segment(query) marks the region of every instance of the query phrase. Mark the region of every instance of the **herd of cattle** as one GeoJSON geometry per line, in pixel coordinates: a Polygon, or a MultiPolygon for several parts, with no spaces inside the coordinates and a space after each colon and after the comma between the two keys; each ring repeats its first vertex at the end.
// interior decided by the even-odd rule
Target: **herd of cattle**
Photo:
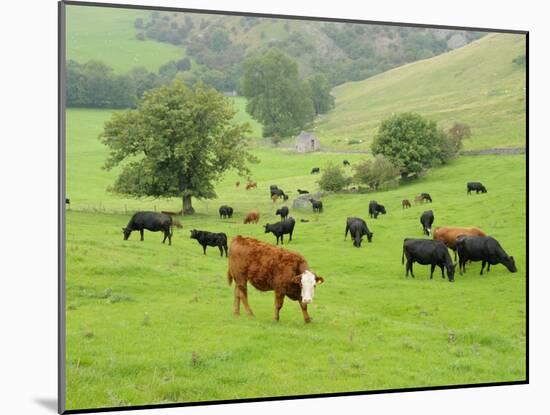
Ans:
{"type": "MultiPolygon", "coordinates": [[[[205,255],[207,246],[218,247],[221,256],[228,256],[228,283],[235,282],[234,313],[239,314],[241,301],[248,314],[253,315],[248,303],[246,286],[248,280],[258,291],[275,291],[275,319],[279,320],[279,314],[285,295],[293,300],[299,300],[305,323],[310,321],[306,306],[312,301],[315,286],[325,280],[310,270],[305,259],[300,255],[252,238],[237,236],[233,238],[229,250],[226,234],[192,229],[190,237],[201,245],[205,255]]],[[[433,231],[433,239],[403,239],[402,262],[405,266],[405,277],[410,274],[414,278],[413,263],[431,266],[430,279],[436,266],[440,267],[443,279],[446,271],[448,280],[453,283],[458,253],[459,274],[465,272],[466,263],[473,261],[482,261],[480,276],[486,267],[488,272],[491,265],[502,264],[511,272],[517,272],[514,259],[506,253],[497,240],[487,235],[478,228],[456,227],[436,227],[433,231]],[[449,253],[449,248],[454,252],[454,264],[449,253]]],[[[172,229],[176,221],[172,217],[172,212],[139,212],[134,214],[123,231],[125,241],[133,231],[139,231],[142,242],[144,230],[164,232],[163,244],[167,239],[171,246],[172,229]]],[[[272,233],[276,238],[276,244],[283,243],[284,234],[291,242],[296,220],[289,216],[289,207],[283,206],[274,213],[282,218],[279,222],[264,225],[265,233],[272,233]]],[[[373,235],[363,218],[349,216],[346,221],[344,241],[349,233],[356,248],[360,248],[365,235],[369,244],[373,239],[373,235]]],[[[434,214],[432,210],[426,210],[420,216],[422,232],[431,237],[434,214]]],[[[368,210],[370,218],[376,219],[387,212],[384,206],[373,200],[369,204],[368,210]]],[[[270,196],[274,201],[280,197],[285,201],[289,198],[282,189],[273,184],[270,188],[270,196]]],[[[480,182],[468,182],[467,192],[486,193],[487,189],[480,182]]],[[[243,224],[258,223],[260,218],[259,212],[248,212],[245,217],[243,224]]],[[[219,208],[220,218],[232,218],[234,208],[224,205],[219,208]]],[[[431,203],[433,198],[427,193],[422,193],[414,199],[416,203],[431,203]]],[[[313,211],[323,213],[323,206],[321,201],[309,198],[313,211]]],[[[403,210],[412,206],[406,198],[402,203],[403,210]]],[[[246,189],[257,187],[255,182],[248,182],[246,189]]],[[[311,173],[317,173],[320,169],[314,168],[311,173]]],[[[310,192],[298,189],[301,194],[310,192]]]]}

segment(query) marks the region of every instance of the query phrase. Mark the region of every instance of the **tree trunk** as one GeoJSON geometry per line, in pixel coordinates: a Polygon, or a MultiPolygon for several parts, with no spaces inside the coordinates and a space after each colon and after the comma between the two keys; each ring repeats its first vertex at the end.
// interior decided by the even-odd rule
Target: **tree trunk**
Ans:
{"type": "Polygon", "coordinates": [[[185,215],[191,215],[195,213],[195,211],[192,206],[191,196],[189,195],[187,196],[183,196],[182,199],[182,214],[185,215]]]}

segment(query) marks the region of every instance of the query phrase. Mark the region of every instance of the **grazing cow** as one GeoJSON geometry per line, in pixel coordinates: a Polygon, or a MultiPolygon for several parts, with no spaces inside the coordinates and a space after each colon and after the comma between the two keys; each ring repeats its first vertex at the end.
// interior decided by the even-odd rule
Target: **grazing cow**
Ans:
{"type": "Polygon", "coordinates": [[[219,212],[220,218],[231,218],[233,213],[233,208],[229,206],[225,205],[223,205],[219,208],[219,212]]]}
{"type": "Polygon", "coordinates": [[[173,226],[179,229],[182,229],[183,227],[183,225],[178,220],[174,220],[173,218],[173,226]]]}
{"type": "Polygon", "coordinates": [[[430,194],[426,193],[421,193],[420,196],[422,197],[423,201],[424,202],[428,202],[429,200],[430,204],[432,202],[432,198],[431,198],[430,194]]]}
{"type": "Polygon", "coordinates": [[[442,278],[445,278],[444,271],[446,267],[448,278],[450,282],[454,282],[454,274],[455,268],[453,264],[447,248],[443,242],[424,239],[410,239],[406,238],[403,244],[402,263],[404,263],[404,258],[407,257],[406,270],[406,277],[408,277],[409,271],[414,279],[413,268],[413,263],[416,262],[423,265],[431,265],[430,279],[432,279],[434,270],[436,266],[440,267],[442,274],[442,278]]]}
{"type": "Polygon", "coordinates": [[[254,188],[255,188],[257,187],[257,183],[252,181],[247,183],[245,189],[248,190],[254,188]]]}
{"type": "Polygon", "coordinates": [[[300,222],[305,223],[311,222],[307,219],[302,219],[304,218],[300,219],[300,222]]]}
{"type": "Polygon", "coordinates": [[[454,251],[454,258],[455,264],[457,259],[456,244],[456,239],[459,235],[476,236],[487,236],[484,232],[477,228],[451,227],[436,227],[433,234],[433,239],[443,242],[448,248],[454,251]]]}
{"type": "Polygon", "coordinates": [[[403,209],[408,208],[412,207],[411,206],[411,204],[409,200],[408,199],[404,199],[403,201],[402,199],[402,207],[403,209]]]}
{"type": "Polygon", "coordinates": [[[269,232],[273,233],[276,237],[276,244],[278,245],[280,239],[283,245],[283,238],[284,234],[289,234],[289,243],[292,239],[292,236],[295,224],[294,218],[290,217],[286,219],[274,224],[265,224],[265,233],[269,233],[269,232]]]}
{"type": "Polygon", "coordinates": [[[124,236],[124,240],[128,240],[129,237],[132,231],[140,231],[140,240],[144,242],[144,229],[155,232],[163,231],[164,235],[163,244],[168,237],[169,243],[171,246],[172,229],[173,221],[171,216],[157,212],[144,211],[142,212],[138,212],[132,216],[126,227],[122,228],[124,236]]]}
{"type": "Polygon", "coordinates": [[[259,220],[260,216],[259,212],[249,212],[246,216],[243,222],[244,224],[255,223],[257,224],[259,220]]]}
{"type": "Polygon", "coordinates": [[[309,200],[312,205],[313,211],[314,212],[316,212],[321,213],[323,210],[323,206],[322,201],[318,201],[312,198],[309,199],[309,200]]]}
{"type": "Polygon", "coordinates": [[[372,242],[372,238],[373,234],[368,228],[365,221],[363,219],[356,217],[348,217],[346,222],[345,235],[345,241],[347,238],[348,230],[353,240],[353,245],[358,248],[361,246],[362,238],[365,235],[367,235],[368,243],[372,242]]]}
{"type": "Polygon", "coordinates": [[[281,208],[277,209],[276,213],[274,214],[282,216],[281,217],[281,220],[283,220],[288,216],[289,212],[289,210],[287,206],[282,206],[281,208]]]}
{"type": "Polygon", "coordinates": [[[343,165],[346,166],[350,166],[350,162],[347,160],[343,160],[343,165]]]}
{"type": "Polygon", "coordinates": [[[310,175],[311,174],[315,174],[320,173],[320,169],[319,167],[316,167],[312,168],[310,175]]]}
{"type": "Polygon", "coordinates": [[[299,301],[305,323],[309,323],[311,319],[307,311],[307,305],[313,301],[315,286],[324,282],[323,278],[309,270],[309,265],[302,255],[269,244],[252,238],[237,236],[232,239],[228,264],[228,281],[230,285],[235,281],[234,300],[234,315],[240,315],[240,302],[242,302],[248,315],[253,317],[253,313],[248,303],[247,290],[247,282],[251,283],[255,288],[261,291],[274,291],[275,297],[274,319],[278,322],[285,295],[293,301],[299,301]]]}
{"type": "Polygon", "coordinates": [[[236,187],[239,187],[240,185],[240,181],[238,181],[235,183],[236,187]]]}
{"type": "Polygon", "coordinates": [[[297,192],[300,194],[307,194],[310,192],[307,190],[297,189],[297,192]]]}
{"type": "Polygon", "coordinates": [[[456,238],[456,242],[459,259],[459,268],[461,276],[465,269],[465,265],[466,261],[482,261],[480,275],[482,275],[486,264],[488,265],[487,272],[490,272],[490,265],[502,264],[512,273],[518,272],[517,270],[513,256],[509,256],[502,248],[497,240],[491,237],[481,236],[467,236],[461,235],[456,238]]]}
{"type": "Polygon", "coordinates": [[[369,204],[369,216],[372,218],[377,219],[377,218],[380,213],[382,214],[386,214],[386,210],[384,206],[380,204],[373,200],[371,200],[369,204]]]}
{"type": "Polygon", "coordinates": [[[197,240],[199,244],[203,247],[203,254],[206,255],[206,246],[217,246],[220,251],[220,256],[223,256],[224,251],[227,258],[228,252],[227,241],[227,237],[225,233],[215,233],[193,229],[189,238],[197,240]]]}
{"type": "Polygon", "coordinates": [[[428,236],[430,236],[431,231],[431,227],[434,221],[434,215],[432,210],[427,211],[423,212],[420,218],[420,222],[422,226],[423,230],[423,233],[428,236]]]}
{"type": "Polygon", "coordinates": [[[476,194],[480,193],[478,192],[487,193],[487,190],[483,184],[479,182],[468,182],[467,185],[467,194],[470,194],[472,190],[473,191],[476,191],[476,194]]]}
{"type": "Polygon", "coordinates": [[[288,200],[288,196],[285,194],[283,190],[278,188],[273,188],[275,189],[270,189],[271,195],[272,200],[275,202],[277,198],[278,198],[282,197],[284,201],[288,200]]]}

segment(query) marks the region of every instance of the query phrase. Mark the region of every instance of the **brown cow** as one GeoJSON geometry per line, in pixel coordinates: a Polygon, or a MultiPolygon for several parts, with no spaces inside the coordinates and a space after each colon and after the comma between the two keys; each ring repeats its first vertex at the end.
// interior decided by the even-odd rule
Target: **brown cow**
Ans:
{"type": "Polygon", "coordinates": [[[173,220],[173,226],[179,229],[182,229],[183,227],[181,223],[177,220],[173,220]]]}
{"type": "Polygon", "coordinates": [[[246,190],[253,189],[251,188],[256,188],[257,186],[256,182],[251,182],[253,181],[249,182],[248,182],[246,186],[246,190]]]}
{"type": "Polygon", "coordinates": [[[416,204],[425,202],[424,201],[424,197],[421,195],[415,197],[414,202],[416,204]]]}
{"type": "Polygon", "coordinates": [[[310,271],[308,264],[302,255],[269,244],[252,238],[237,236],[232,239],[229,252],[228,269],[227,275],[229,284],[235,281],[234,300],[234,315],[240,315],[240,302],[242,302],[248,315],[253,317],[253,313],[248,303],[247,292],[247,284],[248,280],[259,291],[274,291],[275,297],[274,320],[279,321],[279,312],[283,305],[285,295],[292,300],[299,301],[305,323],[312,321],[307,312],[307,304],[312,303],[315,285],[323,283],[324,279],[310,271]]]}
{"type": "Polygon", "coordinates": [[[408,199],[404,199],[403,201],[402,199],[402,205],[403,209],[408,208],[412,207],[411,206],[411,204],[409,200],[408,199]]]}
{"type": "Polygon", "coordinates": [[[456,248],[456,239],[459,235],[478,236],[487,236],[484,232],[477,228],[473,227],[469,228],[463,227],[436,227],[433,233],[433,239],[441,241],[450,249],[454,251],[454,258],[456,263],[456,248]]]}
{"type": "Polygon", "coordinates": [[[259,212],[249,212],[246,216],[243,222],[244,224],[253,223],[258,223],[260,216],[259,212]]]}
{"type": "Polygon", "coordinates": [[[239,187],[240,185],[240,181],[238,181],[235,183],[236,187],[239,187]]]}

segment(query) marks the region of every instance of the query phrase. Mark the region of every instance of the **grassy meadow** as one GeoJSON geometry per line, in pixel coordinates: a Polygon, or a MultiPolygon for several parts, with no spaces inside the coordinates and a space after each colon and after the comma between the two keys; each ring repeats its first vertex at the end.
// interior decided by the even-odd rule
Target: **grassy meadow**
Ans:
{"type": "Polygon", "coordinates": [[[90,60],[99,60],[111,67],[116,73],[123,74],[135,67],[142,66],[155,73],[159,67],[171,60],[178,60],[183,58],[185,54],[184,49],[174,45],[147,40],[141,41],[136,39],[135,19],[142,17],[145,21],[150,13],[145,10],[119,9],[113,8],[85,6],[74,6],[68,5],[66,9],[67,35],[67,60],[75,60],[80,63],[84,63],[90,60]]]}
{"type": "Polygon", "coordinates": [[[525,39],[524,35],[490,34],[463,47],[432,58],[411,63],[388,71],[363,81],[346,83],[333,89],[332,93],[336,98],[336,108],[322,117],[316,125],[316,134],[323,139],[323,145],[338,148],[368,149],[381,121],[396,113],[413,111],[437,122],[439,127],[448,128],[456,121],[471,125],[472,137],[464,142],[464,149],[477,149],[497,147],[515,147],[526,146],[525,67],[511,62],[514,58],[525,54],[525,39]],[[347,145],[349,139],[364,140],[361,144],[347,145]]]}
{"type": "Polygon", "coordinates": [[[121,229],[136,209],[178,210],[180,200],[127,199],[107,192],[117,173],[100,170],[107,153],[96,138],[110,112],[70,108],[67,119],[67,194],[72,200],[66,219],[67,409],[71,409],[274,396],[524,380],[526,375],[526,262],[525,155],[461,157],[444,167],[433,169],[416,182],[389,191],[366,194],[328,194],[323,199],[325,211],[321,214],[291,209],[297,187],[316,191],[318,176],[308,174],[311,168],[348,159],[352,164],[366,155],[337,153],[295,154],[284,150],[255,146],[251,149],[262,161],[251,168],[259,189],[235,188],[236,175],[229,173],[217,184],[218,199],[194,203],[197,215],[179,218],[184,229],[174,231],[173,246],[163,245],[160,233],[145,232],[145,242],[139,242],[139,233],[133,233],[128,241],[123,241],[121,229]],[[240,234],[275,243],[275,236],[263,233],[263,224],[277,221],[275,204],[269,198],[270,183],[289,191],[291,215],[297,220],[293,241],[284,246],[305,256],[313,270],[325,278],[309,308],[313,324],[304,324],[298,303],[286,299],[278,324],[273,321],[273,292],[263,293],[249,287],[249,300],[256,317],[232,316],[233,290],[226,282],[227,261],[216,248],[208,248],[205,257],[199,244],[188,237],[191,228],[227,233],[228,238],[240,234]],[[469,265],[465,276],[456,275],[454,284],[442,279],[438,270],[429,281],[429,267],[415,264],[416,279],[405,279],[401,256],[403,237],[422,237],[419,215],[426,209],[434,210],[436,225],[478,226],[499,240],[506,251],[516,259],[518,273],[512,275],[501,264],[479,277],[480,262],[469,265]],[[375,237],[359,249],[343,238],[346,216],[364,217],[375,237]],[[422,192],[431,193],[434,203],[402,210],[400,201],[422,192]],[[371,198],[385,205],[389,214],[370,220],[366,211],[371,198]],[[480,180],[488,187],[488,194],[466,196],[466,181],[480,180]],[[253,209],[261,211],[259,225],[242,225],[243,214],[253,209]],[[236,210],[231,220],[220,220],[217,211],[221,204],[229,204],[236,210]]]}

